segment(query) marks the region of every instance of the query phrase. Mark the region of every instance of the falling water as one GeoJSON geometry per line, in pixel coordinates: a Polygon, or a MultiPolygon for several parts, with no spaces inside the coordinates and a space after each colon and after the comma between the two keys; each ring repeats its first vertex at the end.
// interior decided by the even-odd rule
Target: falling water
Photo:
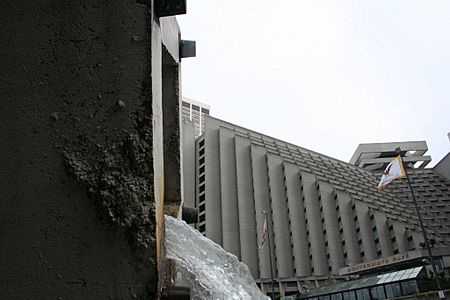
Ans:
{"type": "Polygon", "coordinates": [[[269,298],[262,294],[256,285],[247,266],[238,261],[237,257],[229,253],[212,241],[206,238],[196,230],[184,222],[165,215],[166,231],[166,251],[167,258],[174,260],[181,271],[183,278],[191,289],[192,299],[238,299],[265,300],[269,298]]]}

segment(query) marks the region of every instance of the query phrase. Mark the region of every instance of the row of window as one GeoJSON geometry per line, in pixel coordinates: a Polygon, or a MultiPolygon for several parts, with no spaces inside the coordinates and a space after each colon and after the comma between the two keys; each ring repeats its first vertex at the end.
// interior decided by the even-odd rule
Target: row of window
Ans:
{"type": "Polygon", "coordinates": [[[206,205],[205,200],[205,164],[204,166],[205,158],[205,141],[201,140],[199,143],[199,179],[198,178],[199,184],[199,188],[198,192],[199,194],[198,199],[199,207],[198,205],[199,213],[199,232],[205,235],[206,227],[205,221],[206,219],[205,209],[206,205]]]}
{"type": "MultiPolygon", "coordinates": [[[[209,109],[205,108],[201,108],[198,106],[194,104],[192,104],[192,110],[199,111],[201,110],[202,113],[209,114],[209,109]]],[[[182,106],[187,108],[191,108],[190,107],[191,104],[187,102],[183,101],[182,102],[182,106]]]]}
{"type": "Polygon", "coordinates": [[[414,294],[418,292],[417,283],[415,280],[409,280],[407,281],[399,282],[382,285],[366,288],[349,291],[340,292],[316,297],[311,297],[305,299],[307,300],[380,300],[389,299],[395,297],[399,297],[414,294]]]}

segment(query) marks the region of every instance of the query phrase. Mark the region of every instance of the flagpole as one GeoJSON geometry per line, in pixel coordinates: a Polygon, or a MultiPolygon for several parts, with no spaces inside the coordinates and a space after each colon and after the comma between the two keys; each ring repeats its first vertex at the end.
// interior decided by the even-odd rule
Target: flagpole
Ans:
{"type": "Polygon", "coordinates": [[[275,299],[274,290],[274,279],[273,275],[272,258],[271,248],[270,231],[271,233],[269,223],[270,223],[268,219],[268,215],[267,211],[263,210],[262,212],[265,216],[266,220],[268,234],[267,235],[268,239],[269,255],[270,272],[271,278],[271,287],[272,299],[275,299]]]}
{"type": "Polygon", "coordinates": [[[437,286],[439,291],[443,290],[442,289],[439,277],[436,269],[435,262],[433,257],[432,252],[422,220],[417,202],[415,196],[410,180],[407,170],[407,169],[404,164],[403,157],[399,154],[401,153],[401,149],[400,148],[396,148],[395,150],[397,155],[399,155],[401,160],[402,166],[405,172],[407,180],[407,182],[411,192],[413,201],[419,221],[420,227],[423,235],[425,246],[427,250],[429,259],[431,264],[433,273],[436,281],[437,286]]]}

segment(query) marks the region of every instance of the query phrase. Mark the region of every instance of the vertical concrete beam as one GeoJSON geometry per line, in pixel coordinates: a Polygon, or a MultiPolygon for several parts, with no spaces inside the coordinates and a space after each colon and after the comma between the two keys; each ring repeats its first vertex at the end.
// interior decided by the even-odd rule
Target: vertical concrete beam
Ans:
{"type": "Polygon", "coordinates": [[[339,228],[338,219],[336,211],[336,201],[334,197],[333,191],[333,187],[328,183],[324,182],[320,182],[320,193],[322,201],[323,209],[323,213],[325,221],[326,237],[328,244],[328,250],[330,258],[331,270],[332,274],[339,274],[339,268],[345,267],[344,260],[341,242],[341,236],[339,232],[339,228]]]}
{"type": "Polygon", "coordinates": [[[369,217],[369,210],[368,206],[364,203],[358,201],[354,204],[356,204],[356,210],[358,218],[359,225],[360,231],[359,235],[361,236],[363,249],[364,253],[363,261],[369,261],[373,260],[377,258],[376,247],[373,236],[372,227],[369,217]]]}
{"type": "Polygon", "coordinates": [[[220,156],[221,196],[222,222],[222,227],[223,241],[222,245],[225,250],[234,254],[240,259],[240,248],[239,243],[240,239],[239,234],[239,217],[237,193],[236,172],[235,144],[234,141],[234,132],[227,128],[221,127],[219,130],[220,156]]]}
{"type": "MultiPolygon", "coordinates": [[[[151,69],[152,91],[152,104],[151,102],[153,116],[152,120],[153,130],[153,160],[154,180],[153,184],[155,204],[156,226],[156,243],[157,251],[158,273],[160,277],[164,269],[162,249],[163,249],[164,230],[164,150],[163,127],[162,83],[162,45],[161,34],[158,20],[153,15],[151,22],[151,69]]],[[[162,285],[163,279],[159,277],[159,283],[158,290],[162,292],[162,285]]]]}
{"type": "Polygon", "coordinates": [[[300,172],[297,166],[287,163],[286,163],[284,168],[286,180],[289,215],[290,215],[292,236],[294,265],[296,270],[295,276],[309,276],[311,267],[310,265],[306,231],[307,229],[305,219],[305,214],[302,199],[300,176],[300,172]]]}
{"type": "Polygon", "coordinates": [[[324,242],[323,225],[321,221],[320,211],[318,199],[318,194],[315,176],[306,172],[302,172],[302,179],[304,190],[306,213],[308,222],[309,240],[311,244],[311,248],[310,252],[312,256],[312,264],[314,268],[314,275],[318,276],[328,274],[328,269],[326,253],[324,242]]]}
{"type": "Polygon", "coordinates": [[[198,166],[196,165],[195,146],[195,139],[193,123],[190,120],[181,126],[183,126],[183,130],[181,131],[182,147],[182,152],[183,154],[181,158],[182,172],[182,184],[183,204],[187,207],[197,207],[195,196],[195,191],[196,169],[198,166]]]}
{"type": "Polygon", "coordinates": [[[346,193],[341,191],[337,191],[337,196],[339,204],[339,211],[341,218],[343,232],[347,253],[347,264],[352,265],[361,262],[360,248],[358,242],[354,218],[354,214],[352,208],[352,202],[350,196],[346,193]]]}
{"type": "Polygon", "coordinates": [[[275,254],[277,258],[278,277],[293,277],[292,256],[290,234],[290,221],[288,213],[287,201],[284,176],[283,163],[281,157],[272,154],[268,154],[268,159],[270,192],[272,201],[273,221],[274,243],[275,247],[275,254]]]}
{"type": "MultiPolygon", "coordinates": [[[[252,165],[253,188],[254,192],[255,202],[257,233],[258,242],[262,240],[262,233],[264,221],[264,216],[262,213],[263,210],[268,212],[270,218],[271,218],[271,214],[269,192],[269,181],[267,171],[267,166],[266,149],[257,146],[251,145],[252,165]]],[[[258,251],[259,263],[259,269],[260,271],[259,278],[270,278],[269,249],[267,243],[258,251]]],[[[276,278],[275,260],[273,259],[272,261],[274,276],[276,278]]],[[[274,255],[273,243],[272,243],[271,251],[274,255]]],[[[273,242],[273,236],[271,233],[270,237],[273,242]]],[[[272,231],[272,226],[270,226],[272,231]]]]}
{"type": "Polygon", "coordinates": [[[205,171],[206,199],[206,230],[206,235],[212,240],[221,245],[223,241],[222,234],[222,220],[221,197],[221,181],[219,132],[218,127],[214,126],[215,121],[212,119],[207,119],[207,122],[212,122],[211,126],[204,127],[207,128],[205,134],[205,171]]]}
{"type": "Polygon", "coordinates": [[[253,190],[252,170],[250,144],[249,140],[235,135],[236,174],[238,199],[239,215],[239,233],[240,241],[241,259],[249,268],[254,278],[258,278],[258,248],[256,217],[257,213],[255,209],[255,204],[253,190]]]}
{"type": "Polygon", "coordinates": [[[392,225],[394,225],[394,231],[399,253],[404,253],[411,249],[409,249],[407,240],[406,235],[406,230],[404,225],[400,223],[396,222],[392,225]]]}
{"type": "Polygon", "coordinates": [[[385,215],[380,213],[376,213],[374,216],[378,235],[378,237],[383,257],[387,257],[393,255],[392,242],[391,244],[387,223],[387,219],[385,215]]]}

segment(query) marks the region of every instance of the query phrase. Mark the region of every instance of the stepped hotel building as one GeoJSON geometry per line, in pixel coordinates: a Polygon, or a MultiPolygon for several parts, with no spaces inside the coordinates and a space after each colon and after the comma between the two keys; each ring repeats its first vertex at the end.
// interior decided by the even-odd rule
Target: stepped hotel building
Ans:
{"type": "MultiPolygon", "coordinates": [[[[404,182],[394,182],[381,192],[376,189],[380,176],[370,170],[323,155],[283,141],[207,116],[204,133],[198,139],[184,139],[184,148],[191,157],[183,159],[191,166],[184,168],[184,178],[193,178],[190,184],[195,186],[184,189],[194,193],[187,205],[197,207],[199,211],[198,230],[236,256],[249,267],[260,288],[266,292],[270,292],[271,273],[268,243],[259,249],[258,245],[261,240],[264,220],[263,210],[267,212],[271,245],[273,272],[276,293],[283,295],[302,292],[308,289],[346,280],[358,275],[421,264],[427,253],[421,246],[423,240],[418,221],[410,195],[404,182]]],[[[433,250],[441,266],[446,266],[450,243],[450,180],[433,169],[409,169],[430,238],[436,242],[433,250]]]]}

